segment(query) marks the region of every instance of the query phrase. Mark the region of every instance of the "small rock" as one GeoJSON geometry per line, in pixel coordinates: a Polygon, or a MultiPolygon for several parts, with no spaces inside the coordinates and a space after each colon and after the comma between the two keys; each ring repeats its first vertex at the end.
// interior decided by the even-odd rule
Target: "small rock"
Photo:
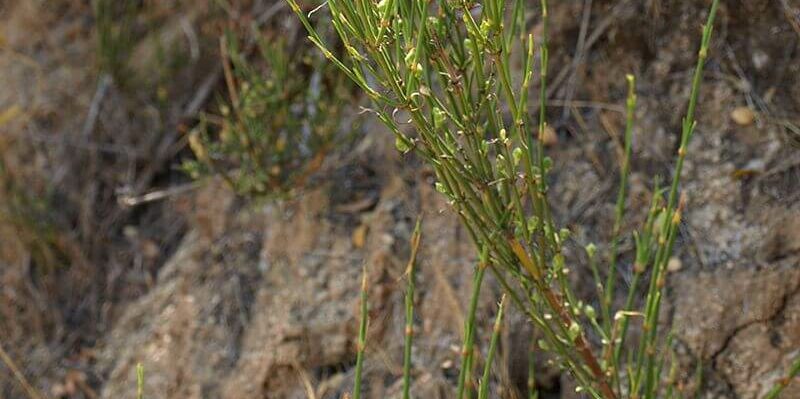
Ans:
{"type": "Polygon", "coordinates": [[[770,56],[762,50],[758,49],[753,52],[752,57],[752,62],[756,69],[760,70],[767,66],[770,61],[770,56]]]}
{"type": "Polygon", "coordinates": [[[682,268],[682,263],[680,259],[676,257],[671,257],[668,262],[667,266],[667,270],[670,272],[676,272],[681,270],[682,268]]]}
{"type": "Polygon", "coordinates": [[[141,243],[141,251],[145,258],[151,259],[156,259],[161,253],[160,247],[155,241],[148,239],[144,239],[141,243]]]}
{"type": "Polygon", "coordinates": [[[135,226],[131,225],[127,225],[123,227],[123,235],[127,238],[132,240],[137,238],[139,233],[138,229],[135,226]]]}
{"type": "Polygon", "coordinates": [[[542,141],[545,146],[552,146],[558,143],[558,137],[556,131],[550,126],[545,126],[544,132],[542,137],[542,141]]]}
{"type": "Polygon", "coordinates": [[[754,122],[755,118],[755,113],[749,108],[745,106],[741,106],[735,108],[730,115],[732,120],[737,124],[741,126],[746,126],[750,125],[754,122]]]}
{"type": "Polygon", "coordinates": [[[365,244],[368,228],[366,224],[362,224],[355,229],[352,234],[352,239],[353,245],[357,248],[362,248],[365,244]]]}

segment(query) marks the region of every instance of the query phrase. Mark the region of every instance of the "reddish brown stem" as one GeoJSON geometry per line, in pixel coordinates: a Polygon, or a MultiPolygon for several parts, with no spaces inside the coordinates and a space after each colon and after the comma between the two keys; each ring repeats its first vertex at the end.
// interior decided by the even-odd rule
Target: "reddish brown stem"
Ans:
{"type": "MultiPolygon", "coordinates": [[[[553,310],[558,314],[562,322],[568,329],[572,323],[572,319],[568,311],[563,307],[557,294],[548,286],[543,283],[542,274],[542,268],[533,260],[522,246],[519,241],[510,237],[508,241],[512,250],[518,258],[524,267],[533,278],[540,292],[553,310]]],[[[573,340],[577,351],[589,368],[595,379],[601,392],[606,399],[616,399],[616,396],[607,381],[603,371],[581,333],[576,336],[573,340]]]]}
{"type": "MultiPolygon", "coordinates": [[[[616,399],[616,396],[607,381],[605,375],[591,350],[583,337],[583,333],[579,333],[573,340],[577,351],[591,371],[603,396],[608,399],[616,399]]],[[[541,287],[541,293],[547,301],[551,308],[556,311],[564,324],[568,329],[572,322],[571,317],[567,311],[562,305],[556,294],[548,287],[541,287]]]]}

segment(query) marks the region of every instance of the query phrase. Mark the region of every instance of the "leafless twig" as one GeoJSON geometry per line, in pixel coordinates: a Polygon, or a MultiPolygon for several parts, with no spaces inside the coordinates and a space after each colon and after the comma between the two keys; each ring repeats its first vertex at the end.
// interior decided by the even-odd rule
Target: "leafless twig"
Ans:
{"type": "Polygon", "coordinates": [[[100,107],[105,96],[112,81],[111,75],[103,73],[100,77],[97,88],[91,102],[89,110],[85,121],[83,127],[81,136],[84,141],[88,141],[89,138],[96,125],[96,122],[99,115],[100,107]]]}
{"type": "Polygon", "coordinates": [[[43,399],[43,397],[28,381],[24,375],[16,365],[11,358],[3,348],[0,344],[0,358],[3,362],[10,370],[16,379],[20,384],[23,388],[30,399],[43,399]]]}

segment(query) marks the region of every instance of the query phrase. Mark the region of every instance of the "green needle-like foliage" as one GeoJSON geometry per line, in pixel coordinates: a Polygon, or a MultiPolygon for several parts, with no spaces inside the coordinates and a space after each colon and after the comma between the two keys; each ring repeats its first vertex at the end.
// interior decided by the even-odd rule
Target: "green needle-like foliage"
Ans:
{"type": "MultiPolygon", "coordinates": [[[[571,232],[555,224],[548,200],[548,173],[553,162],[544,153],[548,73],[547,2],[542,0],[540,9],[544,32],[538,41],[539,110],[535,119],[527,106],[536,65],[536,41],[527,31],[525,6],[522,0],[488,0],[479,3],[468,0],[327,0],[330,21],[344,47],[343,57],[335,55],[297,0],[286,0],[307,29],[311,41],[375,103],[371,111],[393,132],[399,152],[415,152],[436,172],[436,188],[445,196],[482,253],[475,288],[479,288],[484,267],[495,276],[509,298],[543,335],[542,346],[555,354],[561,365],[577,380],[580,390],[594,398],[613,399],[623,397],[654,398],[666,391],[660,383],[666,351],[659,347],[658,318],[665,279],[665,269],[676,238],[684,201],[679,201],[679,181],[689,142],[696,126],[695,113],[718,0],[714,0],[703,33],[672,181],[664,201],[659,189],[646,223],[636,235],[635,280],[624,309],[612,309],[622,219],[625,212],[635,105],[635,89],[630,76],[625,145],[609,261],[606,267],[590,264],[598,285],[600,316],[576,296],[566,276],[569,269],[562,249],[571,232]],[[630,316],[644,319],[642,339],[625,346],[630,316]],[[634,309],[637,280],[649,277],[644,309],[634,309]],[[521,78],[515,79],[510,70],[517,61],[522,67],[521,78]],[[587,330],[602,338],[600,344],[589,341],[587,330]]],[[[458,382],[458,399],[467,395],[475,321],[469,316],[465,330],[464,354],[458,382]]]]}

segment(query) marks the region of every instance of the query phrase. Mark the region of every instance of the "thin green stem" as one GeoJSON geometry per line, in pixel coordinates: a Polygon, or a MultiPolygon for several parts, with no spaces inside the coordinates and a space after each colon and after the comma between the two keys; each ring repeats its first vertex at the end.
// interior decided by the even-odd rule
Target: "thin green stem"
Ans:
{"type": "MultiPolygon", "coordinates": [[[[662,191],[657,180],[653,191],[654,195],[651,201],[650,210],[645,225],[644,230],[641,235],[634,235],[636,242],[636,250],[637,252],[633,267],[634,274],[623,311],[628,312],[632,311],[634,297],[638,288],[638,284],[642,275],[645,271],[645,266],[649,263],[651,255],[651,242],[653,235],[653,229],[655,221],[659,211],[659,207],[662,191]]],[[[613,342],[613,364],[618,367],[621,355],[625,342],[629,325],[629,318],[624,316],[618,321],[614,321],[620,323],[618,338],[619,342],[613,342]]]]}
{"type": "Polygon", "coordinates": [[[636,376],[637,390],[642,387],[641,378],[645,375],[645,398],[649,398],[654,396],[655,377],[652,370],[656,364],[656,357],[655,344],[658,334],[658,316],[664,283],[664,274],[667,261],[671,254],[680,221],[680,209],[676,211],[680,178],[689,143],[693,134],[696,124],[695,115],[705,62],[708,56],[712,31],[719,0],[713,0],[707,21],[704,27],[697,62],[694,73],[688,107],[683,122],[678,157],[668,198],[665,216],[661,229],[662,234],[667,234],[660,239],[659,248],[656,254],[652,276],[645,309],[645,332],[642,343],[639,348],[636,376]]]}
{"type": "Polygon", "coordinates": [[[535,344],[532,343],[529,348],[528,365],[528,377],[527,381],[528,395],[528,399],[538,399],[539,395],[536,387],[535,368],[536,359],[535,344]]]}
{"type": "Polygon", "coordinates": [[[144,368],[141,363],[137,363],[136,369],[137,379],[137,399],[144,399],[144,368]]]}
{"type": "Polygon", "coordinates": [[[622,159],[620,175],[620,182],[615,211],[615,219],[613,228],[608,276],[605,286],[605,295],[602,306],[606,333],[610,335],[611,321],[610,310],[614,297],[614,288],[617,277],[617,268],[618,246],[620,238],[621,229],[624,216],[628,182],[630,170],[634,117],[636,104],[635,83],[635,77],[629,74],[626,77],[628,84],[628,94],[626,104],[626,123],[624,139],[624,151],[622,159]]]}
{"type": "Polygon", "coordinates": [[[413,326],[414,308],[415,277],[416,273],[416,259],[421,239],[421,219],[418,219],[411,239],[411,255],[409,259],[406,271],[408,281],[405,299],[406,322],[405,331],[404,359],[403,374],[403,399],[410,399],[411,372],[411,359],[414,330],[413,326]]]}
{"type": "Polygon", "coordinates": [[[496,352],[501,330],[505,301],[505,294],[501,300],[498,307],[498,312],[495,319],[493,331],[487,356],[485,363],[479,390],[478,399],[488,399],[488,390],[491,368],[493,361],[496,352]]]}
{"type": "Polygon", "coordinates": [[[800,375],[800,355],[794,361],[789,371],[785,377],[778,381],[778,382],[768,393],[763,399],[777,399],[779,396],[791,382],[794,378],[800,375]]]}
{"type": "Polygon", "coordinates": [[[360,296],[360,313],[359,334],[357,344],[357,356],[355,370],[355,372],[353,399],[360,399],[361,395],[362,375],[365,349],[366,345],[368,318],[368,301],[367,278],[366,267],[364,267],[362,274],[362,280],[360,296]]]}
{"type": "Polygon", "coordinates": [[[457,387],[457,398],[462,399],[465,394],[465,388],[468,371],[473,353],[473,348],[475,324],[475,316],[477,308],[477,304],[483,279],[487,265],[488,248],[484,248],[481,255],[481,259],[477,268],[473,282],[473,287],[466,321],[464,329],[464,342],[461,353],[462,361],[457,387]]]}

